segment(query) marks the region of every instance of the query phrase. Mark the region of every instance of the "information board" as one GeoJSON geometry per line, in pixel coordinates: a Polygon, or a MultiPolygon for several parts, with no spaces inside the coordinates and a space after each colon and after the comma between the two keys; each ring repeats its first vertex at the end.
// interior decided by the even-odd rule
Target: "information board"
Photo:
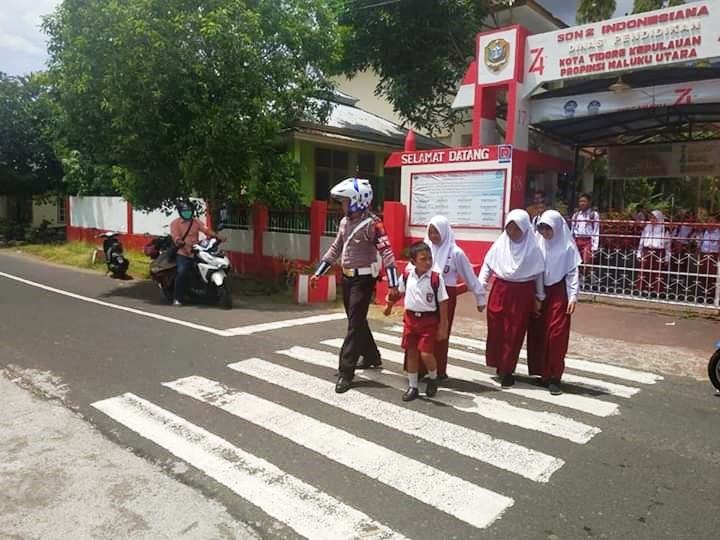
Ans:
{"type": "Polygon", "coordinates": [[[504,202],[506,174],[504,170],[486,170],[482,171],[470,171],[419,173],[411,175],[410,225],[425,227],[434,215],[444,215],[453,226],[461,228],[491,228],[502,229],[504,216],[504,202]]]}

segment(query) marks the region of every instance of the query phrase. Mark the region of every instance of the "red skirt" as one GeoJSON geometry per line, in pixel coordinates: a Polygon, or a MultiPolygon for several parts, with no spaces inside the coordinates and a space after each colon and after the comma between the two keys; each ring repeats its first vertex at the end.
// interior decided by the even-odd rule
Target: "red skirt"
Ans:
{"type": "Polygon", "coordinates": [[[438,375],[442,377],[447,374],[448,351],[449,345],[449,338],[452,327],[455,312],[456,308],[458,295],[456,286],[446,286],[449,299],[448,300],[448,339],[441,341],[436,341],[434,353],[437,364],[437,369],[438,375]]]}
{"type": "Polygon", "coordinates": [[[519,282],[511,282],[496,278],[490,293],[487,308],[487,323],[488,327],[486,353],[486,361],[488,366],[495,367],[499,374],[512,374],[515,369],[531,315],[534,309],[535,289],[535,281],[519,282]]]}
{"type": "Polygon", "coordinates": [[[527,338],[528,367],[530,375],[540,375],[544,380],[555,379],[560,380],[564,371],[565,364],[564,360],[567,353],[569,341],[571,318],[567,313],[568,301],[565,280],[563,279],[558,283],[545,288],[546,296],[541,317],[531,319],[529,324],[527,338]]]}

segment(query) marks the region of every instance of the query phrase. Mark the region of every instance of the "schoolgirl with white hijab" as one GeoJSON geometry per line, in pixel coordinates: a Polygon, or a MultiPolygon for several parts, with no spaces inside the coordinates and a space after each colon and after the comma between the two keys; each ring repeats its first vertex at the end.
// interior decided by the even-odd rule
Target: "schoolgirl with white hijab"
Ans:
{"type": "MultiPolygon", "coordinates": [[[[515,383],[514,372],[532,313],[539,315],[542,303],[545,297],[543,282],[544,262],[528,213],[523,210],[518,209],[510,211],[506,217],[504,231],[493,244],[486,256],[479,275],[479,279],[483,292],[487,290],[490,279],[494,276],[495,280],[487,302],[487,335],[486,362],[488,366],[495,367],[503,387],[510,387],[515,383]]],[[[480,306],[484,309],[485,301],[483,293],[480,306]]]]}
{"type": "Polygon", "coordinates": [[[424,241],[431,249],[433,261],[433,270],[439,273],[443,278],[449,298],[448,305],[448,339],[436,342],[434,355],[437,362],[438,379],[442,380],[447,378],[447,360],[449,341],[458,295],[458,278],[462,279],[471,293],[476,297],[477,306],[481,305],[484,295],[478,279],[466,254],[456,243],[454,233],[446,217],[437,214],[430,221],[427,227],[424,241]]]}
{"type": "Polygon", "coordinates": [[[571,316],[574,312],[578,297],[579,285],[579,269],[582,259],[569,228],[561,214],[553,209],[543,213],[538,222],[538,243],[545,262],[543,280],[546,296],[540,317],[531,320],[528,329],[528,367],[531,375],[540,375],[544,384],[546,384],[553,395],[561,394],[560,382],[565,369],[565,358],[569,343],[571,316]]]}
{"type": "Polygon", "coordinates": [[[651,221],[644,227],[639,243],[637,254],[640,261],[640,270],[636,286],[641,291],[648,291],[655,294],[665,292],[667,285],[661,272],[664,265],[670,262],[671,254],[671,238],[666,228],[664,214],[659,210],[653,210],[650,217],[651,221]]]}

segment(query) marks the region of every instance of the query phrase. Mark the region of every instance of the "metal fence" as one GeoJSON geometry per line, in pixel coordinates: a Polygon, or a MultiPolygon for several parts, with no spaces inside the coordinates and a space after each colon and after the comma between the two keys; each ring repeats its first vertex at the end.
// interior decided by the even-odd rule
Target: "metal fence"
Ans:
{"type": "Polygon", "coordinates": [[[310,209],[305,207],[291,209],[275,210],[269,210],[268,231],[305,234],[310,234],[310,209]]]}
{"type": "Polygon", "coordinates": [[[226,229],[235,229],[248,230],[252,228],[252,209],[247,207],[233,207],[229,208],[223,208],[220,212],[220,220],[226,229]]]}
{"type": "Polygon", "coordinates": [[[720,246],[720,226],[716,223],[663,223],[616,221],[601,221],[599,236],[593,245],[592,238],[578,238],[577,243],[583,257],[580,276],[580,291],[593,295],[639,299],[651,302],[669,303],[697,307],[720,308],[720,268],[718,261],[720,246]]]}

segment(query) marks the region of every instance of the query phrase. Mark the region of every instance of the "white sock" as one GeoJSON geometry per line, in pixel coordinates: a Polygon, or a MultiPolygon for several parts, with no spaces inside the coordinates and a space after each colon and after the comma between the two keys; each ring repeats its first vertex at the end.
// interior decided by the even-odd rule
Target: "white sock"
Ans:
{"type": "Polygon", "coordinates": [[[418,373],[408,373],[408,377],[409,385],[412,388],[418,388],[418,373]]]}
{"type": "Polygon", "coordinates": [[[437,378],[437,370],[430,370],[432,371],[428,371],[428,378],[432,380],[438,379],[437,378]]]}

